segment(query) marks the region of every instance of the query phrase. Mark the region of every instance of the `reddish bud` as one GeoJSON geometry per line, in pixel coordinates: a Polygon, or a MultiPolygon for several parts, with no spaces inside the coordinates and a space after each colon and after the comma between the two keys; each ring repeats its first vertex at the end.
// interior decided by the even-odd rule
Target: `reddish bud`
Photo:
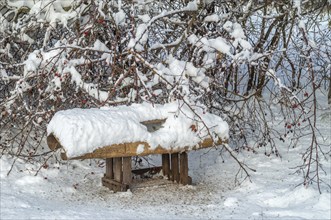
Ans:
{"type": "Polygon", "coordinates": [[[287,125],[287,128],[290,129],[291,129],[292,126],[291,125],[287,125]]]}
{"type": "Polygon", "coordinates": [[[308,97],[308,92],[305,92],[304,95],[306,97],[308,97]]]}
{"type": "Polygon", "coordinates": [[[193,132],[197,132],[197,129],[195,125],[191,125],[190,127],[193,132]]]}

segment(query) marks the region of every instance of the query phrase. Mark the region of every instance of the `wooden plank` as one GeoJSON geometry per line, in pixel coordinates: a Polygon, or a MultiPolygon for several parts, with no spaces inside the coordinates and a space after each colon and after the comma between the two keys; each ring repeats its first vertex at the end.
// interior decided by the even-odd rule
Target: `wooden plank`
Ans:
{"type": "Polygon", "coordinates": [[[49,134],[51,135],[47,136],[47,144],[52,151],[54,151],[60,148],[62,148],[62,147],[60,143],[57,139],[53,134],[49,134]]]}
{"type": "MultiPolygon", "coordinates": [[[[197,145],[192,147],[188,147],[178,148],[175,147],[171,149],[166,149],[159,146],[156,148],[151,148],[149,144],[145,142],[138,142],[122,144],[116,144],[109,146],[107,146],[97,149],[91,153],[88,153],[81,156],[69,158],[65,153],[61,154],[61,158],[64,160],[73,159],[80,159],[103,158],[111,158],[116,157],[133,156],[137,156],[137,149],[140,144],[144,145],[144,151],[138,154],[140,156],[144,156],[152,154],[169,154],[176,153],[184,151],[194,150],[211,147],[214,145],[212,139],[208,138],[203,141],[197,145]]],[[[219,140],[216,144],[218,145],[222,144],[227,143],[227,140],[219,140]]],[[[59,142],[59,146],[62,146],[59,142]]]]}
{"type": "Polygon", "coordinates": [[[139,169],[132,170],[132,172],[133,174],[142,176],[146,174],[153,175],[154,175],[158,173],[162,170],[162,166],[154,166],[156,167],[152,167],[139,169]]]}
{"type": "Polygon", "coordinates": [[[173,181],[177,181],[175,182],[179,183],[179,156],[178,158],[179,154],[177,153],[173,153],[175,154],[171,154],[171,167],[172,175],[171,180],[173,181]]]}
{"type": "Polygon", "coordinates": [[[102,185],[109,188],[109,189],[115,191],[113,192],[123,191],[127,191],[128,188],[129,190],[129,185],[120,183],[120,182],[114,180],[106,177],[103,177],[102,180],[102,185]]]}
{"type": "Polygon", "coordinates": [[[165,179],[154,178],[152,179],[148,179],[147,181],[144,179],[135,180],[130,186],[130,190],[133,192],[136,190],[142,189],[145,191],[150,189],[147,188],[152,188],[159,187],[157,188],[168,186],[166,185],[170,185],[174,184],[170,181],[165,179]]]}
{"type": "Polygon", "coordinates": [[[186,152],[184,152],[180,154],[180,183],[184,185],[185,185],[189,184],[188,167],[188,156],[186,152]]]}
{"type": "Polygon", "coordinates": [[[132,176],[131,169],[132,171],[131,162],[131,157],[123,157],[123,179],[122,183],[127,185],[131,184],[132,180],[132,176]]]}
{"type": "Polygon", "coordinates": [[[170,155],[168,154],[162,154],[162,166],[163,176],[166,176],[169,180],[170,178],[170,155]]]}
{"type": "Polygon", "coordinates": [[[154,132],[160,129],[166,120],[167,119],[158,119],[154,120],[144,121],[140,122],[140,123],[146,126],[148,132],[154,132]]]}
{"type": "Polygon", "coordinates": [[[106,158],[106,177],[113,179],[114,179],[113,164],[113,158],[106,158]]]}
{"type": "Polygon", "coordinates": [[[123,178],[122,165],[122,157],[117,157],[119,158],[113,158],[113,166],[114,176],[114,180],[118,181],[118,182],[122,183],[123,178]]]}
{"type": "Polygon", "coordinates": [[[150,120],[139,122],[144,125],[155,124],[162,124],[160,125],[164,124],[164,122],[168,119],[166,118],[164,119],[160,119],[150,120]]]}

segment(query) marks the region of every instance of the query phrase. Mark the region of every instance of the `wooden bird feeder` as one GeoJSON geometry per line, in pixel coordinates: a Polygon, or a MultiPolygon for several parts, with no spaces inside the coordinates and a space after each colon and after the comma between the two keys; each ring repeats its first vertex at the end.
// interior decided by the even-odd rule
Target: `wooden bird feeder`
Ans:
{"type": "MultiPolygon", "coordinates": [[[[106,172],[102,180],[102,185],[107,187],[115,192],[120,191],[125,191],[130,188],[130,187],[133,182],[132,177],[131,156],[144,156],[152,154],[158,154],[162,155],[162,174],[170,180],[184,185],[191,184],[191,179],[188,174],[188,156],[187,151],[210,147],[214,146],[214,142],[210,137],[201,141],[200,143],[193,147],[186,147],[182,148],[176,147],[169,149],[164,148],[160,145],[153,149],[147,142],[139,142],[119,144],[114,144],[110,146],[105,146],[97,149],[92,152],[77,157],[69,158],[65,152],[61,153],[61,157],[63,160],[101,158],[106,159],[106,172]],[[138,147],[142,148],[143,145],[143,150],[137,151],[138,147]]],[[[153,132],[161,128],[166,119],[144,121],[140,124],[146,125],[148,132],[153,132]]],[[[51,134],[47,137],[47,143],[50,149],[54,151],[63,147],[57,137],[51,134]]],[[[220,141],[216,144],[224,144],[226,141],[220,141]]]]}

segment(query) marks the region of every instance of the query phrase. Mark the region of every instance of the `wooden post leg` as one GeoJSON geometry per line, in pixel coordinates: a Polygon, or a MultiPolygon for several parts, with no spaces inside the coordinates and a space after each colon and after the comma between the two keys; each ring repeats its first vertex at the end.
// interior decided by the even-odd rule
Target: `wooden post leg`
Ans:
{"type": "Polygon", "coordinates": [[[174,181],[178,182],[179,184],[179,162],[178,158],[179,154],[177,153],[173,153],[175,154],[171,154],[171,164],[172,176],[171,180],[174,181]]]}
{"type": "Polygon", "coordinates": [[[131,170],[132,172],[131,163],[131,157],[123,157],[123,184],[125,184],[130,185],[132,181],[132,177],[131,170]]]}
{"type": "Polygon", "coordinates": [[[170,155],[168,154],[162,154],[162,168],[163,174],[165,177],[166,175],[169,180],[170,178],[170,155]]]}
{"type": "Polygon", "coordinates": [[[184,152],[180,154],[180,183],[184,185],[185,185],[189,184],[188,167],[188,156],[186,152],[184,152]]]}
{"type": "Polygon", "coordinates": [[[106,174],[102,179],[102,184],[115,192],[122,191],[126,191],[129,187],[131,183],[132,179],[131,174],[131,157],[121,157],[117,158],[110,158],[106,159],[106,174]]]}
{"type": "Polygon", "coordinates": [[[105,176],[111,179],[115,178],[114,177],[113,166],[113,158],[106,158],[106,174],[105,176]]]}
{"type": "Polygon", "coordinates": [[[114,163],[113,165],[114,173],[114,180],[115,180],[120,183],[122,182],[123,175],[122,172],[122,158],[120,157],[116,158],[113,159],[114,163]]]}

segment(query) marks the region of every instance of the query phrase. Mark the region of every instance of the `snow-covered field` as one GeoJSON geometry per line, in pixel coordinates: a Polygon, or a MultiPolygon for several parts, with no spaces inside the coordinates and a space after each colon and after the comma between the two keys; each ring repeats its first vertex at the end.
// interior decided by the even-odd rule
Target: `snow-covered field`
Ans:
{"type": "MultiPolygon", "coordinates": [[[[309,105],[314,106],[312,98],[316,95],[305,95],[302,101],[293,94],[300,94],[318,86],[319,77],[327,79],[327,73],[330,69],[329,22],[323,15],[324,6],[319,6],[311,12],[306,12],[307,1],[296,0],[291,4],[281,4],[280,9],[273,6],[274,1],[248,1],[238,5],[224,4],[220,6],[214,1],[187,1],[168,1],[126,1],[90,1],[42,1],[38,0],[12,1],[0,1],[0,27],[1,40],[0,45],[1,63],[0,67],[1,89],[0,99],[1,119],[7,117],[1,132],[7,134],[10,122],[26,125],[43,123],[62,101],[64,106],[88,106],[97,103],[130,103],[135,100],[168,100],[182,99],[194,103],[216,97],[219,105],[228,99],[218,98],[219,94],[233,93],[234,97],[246,102],[244,90],[249,82],[247,90],[253,95],[271,89],[274,98],[280,94],[278,102],[293,108],[301,103],[311,115],[309,105]],[[301,89],[293,93],[296,79],[301,89]],[[230,83],[225,87],[216,85],[224,82],[230,83]],[[248,20],[242,27],[238,22],[248,20]],[[293,88],[286,88],[285,84],[292,84],[293,88]],[[223,71],[224,67],[235,70],[223,71]],[[271,86],[260,87],[268,82],[271,86]],[[265,70],[266,78],[261,75],[265,70]],[[239,78],[232,77],[232,72],[239,78]]],[[[264,149],[238,152],[237,159],[255,170],[248,180],[237,163],[229,154],[218,149],[205,149],[189,153],[189,172],[194,185],[186,186],[170,183],[139,188],[133,188],[127,192],[114,193],[100,184],[105,169],[103,160],[69,161],[57,161],[52,157],[44,167],[36,162],[31,163],[0,153],[0,219],[283,219],[331,219],[331,108],[321,110],[318,115],[318,138],[328,155],[318,157],[323,167],[318,173],[321,180],[321,195],[317,184],[313,183],[306,187],[302,185],[304,175],[298,167],[302,164],[302,155],[311,143],[309,135],[301,137],[297,146],[288,148],[291,134],[287,136],[286,144],[275,139],[281,157],[265,155],[264,149]]],[[[62,128],[64,114],[76,115],[80,110],[58,113],[58,119],[48,132],[66,138],[59,140],[66,144],[76,134],[76,141],[67,147],[68,156],[72,157],[118,141],[149,141],[155,148],[162,140],[173,143],[185,134],[188,139],[176,146],[193,146],[199,142],[196,135],[190,136],[182,132],[197,130],[189,116],[184,110],[182,119],[190,118],[185,125],[181,118],[164,122],[185,128],[174,131],[172,127],[164,127],[152,135],[145,130],[138,130],[144,118],[137,118],[127,126],[119,128],[118,119],[130,116],[120,108],[114,108],[118,114],[112,118],[107,114],[103,117],[97,112],[100,124],[93,118],[82,127],[72,127],[69,131],[62,128]],[[78,133],[77,129],[102,134],[102,138],[78,133]],[[89,149],[75,149],[78,145],[87,146],[89,149]],[[114,126],[111,130],[107,120],[112,121],[114,126]]],[[[204,113],[204,108],[200,116],[211,131],[221,137],[227,137],[227,126],[220,126],[223,121],[204,113]]],[[[148,161],[160,165],[160,158],[150,157],[148,161]]],[[[155,118],[163,119],[168,116],[155,112],[155,118]]],[[[143,113],[150,117],[150,109],[143,109],[143,113]]],[[[12,140],[9,145],[14,149],[16,139],[12,140]]],[[[285,127],[276,123],[271,126],[285,127]]],[[[166,183],[158,178],[155,182],[166,183]]]]}
{"type": "MultiPolygon", "coordinates": [[[[101,185],[101,178],[105,169],[102,160],[70,161],[65,166],[50,162],[47,169],[42,168],[37,176],[33,176],[40,165],[28,165],[21,160],[17,160],[10,175],[6,174],[11,167],[13,159],[7,156],[1,156],[1,219],[187,219],[327,219],[331,218],[330,203],[330,188],[322,184],[322,194],[319,194],[316,184],[306,188],[302,186],[302,173],[296,173],[294,167],[301,164],[301,153],[308,145],[310,138],[306,137],[297,148],[289,149],[280,143],[278,148],[282,155],[281,159],[273,156],[267,157],[262,150],[256,154],[249,152],[241,152],[237,157],[258,172],[251,172],[251,183],[247,180],[240,185],[235,185],[235,177],[238,170],[238,165],[230,156],[224,153],[220,157],[219,150],[202,150],[189,153],[189,174],[193,180],[193,186],[186,186],[171,184],[134,189],[128,192],[114,193],[101,185]]],[[[330,147],[331,134],[330,116],[325,117],[319,120],[318,124],[321,132],[324,136],[326,147],[330,147]]],[[[330,156],[327,161],[321,158],[326,173],[320,173],[322,179],[329,185],[331,173],[330,156]]],[[[158,164],[160,158],[149,158],[158,164]]]]}
{"type": "MultiPolygon", "coordinates": [[[[101,178],[105,169],[99,167],[95,161],[84,161],[70,161],[67,166],[50,165],[47,169],[42,169],[38,176],[34,176],[38,166],[25,164],[21,161],[17,161],[10,175],[6,175],[12,163],[12,159],[5,156],[1,157],[1,219],[98,219],[105,218],[114,219],[118,218],[131,219],[182,219],[186,218],[197,219],[290,219],[329,219],[331,215],[330,210],[330,190],[323,185],[321,196],[314,185],[308,188],[298,185],[302,180],[302,176],[298,174],[293,174],[294,170],[290,168],[300,164],[299,147],[288,151],[284,150],[282,159],[264,156],[263,152],[256,154],[246,152],[240,155],[241,159],[251,166],[257,169],[257,173],[252,173],[252,182],[246,181],[238,186],[234,186],[234,178],[238,168],[235,162],[228,156],[224,155],[224,164],[217,150],[208,151],[204,150],[190,153],[190,174],[194,181],[194,186],[183,186],[174,184],[142,188],[122,193],[113,193],[106,188],[101,186],[101,178]]],[[[330,163],[325,161],[325,169],[328,175],[321,177],[330,184],[330,163]]],[[[330,126],[326,123],[324,132],[330,132],[330,126]]]]}

